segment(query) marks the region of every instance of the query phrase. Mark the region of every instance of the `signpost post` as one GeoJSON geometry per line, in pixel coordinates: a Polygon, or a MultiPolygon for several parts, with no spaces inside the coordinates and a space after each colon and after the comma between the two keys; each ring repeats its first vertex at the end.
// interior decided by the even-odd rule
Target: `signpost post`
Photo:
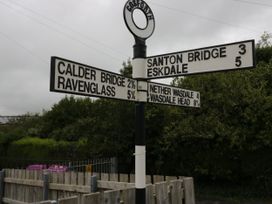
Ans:
{"type": "Polygon", "coordinates": [[[145,120],[144,113],[145,103],[143,103],[147,101],[147,84],[145,70],[144,66],[146,57],[146,39],[150,37],[153,33],[155,28],[155,22],[153,13],[151,9],[146,2],[142,1],[128,0],[124,7],[123,13],[125,22],[128,28],[133,35],[135,39],[135,44],[133,47],[133,59],[132,63],[133,67],[132,77],[138,80],[138,85],[137,89],[138,93],[138,103],[136,104],[135,111],[136,121],[135,126],[136,130],[135,135],[135,181],[136,193],[135,204],[145,204],[146,202],[146,162],[145,130],[145,120]],[[145,15],[146,19],[146,27],[142,29],[137,26],[133,18],[133,14],[135,10],[139,10],[145,15]]]}
{"type": "Polygon", "coordinates": [[[154,32],[155,26],[154,14],[148,4],[142,0],[138,1],[132,0],[128,0],[124,7],[123,14],[126,25],[135,38],[135,44],[133,47],[133,59],[132,63],[133,67],[133,78],[125,77],[121,75],[69,60],[57,57],[51,57],[51,64],[50,91],[88,96],[131,101],[136,102],[135,111],[135,170],[136,204],[146,204],[146,191],[146,158],[145,135],[145,125],[144,110],[146,102],[160,104],[189,107],[200,107],[200,93],[198,92],[147,81],[150,79],[183,76],[202,73],[251,68],[255,67],[255,53],[254,40],[250,40],[214,46],[203,48],[148,57],[146,55],[146,39],[150,37],[154,32]],[[139,28],[135,23],[133,16],[134,10],[139,10],[146,16],[146,24],[145,28],[139,28]]]}

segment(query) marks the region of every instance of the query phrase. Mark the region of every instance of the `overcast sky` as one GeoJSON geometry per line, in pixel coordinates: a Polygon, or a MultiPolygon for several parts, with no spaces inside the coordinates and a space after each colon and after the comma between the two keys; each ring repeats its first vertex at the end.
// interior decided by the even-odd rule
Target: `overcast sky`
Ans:
{"type": "MultiPolygon", "coordinates": [[[[118,72],[122,67],[122,63],[132,56],[132,47],[134,43],[134,39],[126,27],[123,18],[123,8],[126,0],[0,0],[0,115],[18,115],[28,113],[38,113],[49,109],[62,98],[65,94],[49,92],[50,66],[50,56],[58,56],[114,72],[118,72]]],[[[146,0],[152,9],[155,16],[156,26],[154,34],[147,41],[147,56],[198,48],[250,39],[258,40],[264,31],[272,32],[272,0],[146,0]]],[[[144,23],[140,14],[135,21],[140,25],[144,23]]]]}

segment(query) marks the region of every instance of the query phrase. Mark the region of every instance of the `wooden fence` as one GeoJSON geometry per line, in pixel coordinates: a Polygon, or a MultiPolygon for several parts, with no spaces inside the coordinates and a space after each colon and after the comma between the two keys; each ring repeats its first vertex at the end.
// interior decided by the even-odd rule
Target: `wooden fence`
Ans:
{"type": "MultiPolygon", "coordinates": [[[[135,191],[134,184],[135,176],[132,174],[96,174],[77,172],[51,173],[40,171],[34,171],[11,169],[6,169],[0,173],[0,204],[5,203],[23,204],[30,203],[39,203],[78,204],[135,204],[135,191]],[[97,182],[98,192],[92,192],[94,175],[98,178],[97,182]]],[[[189,177],[179,177],[181,178],[164,176],[147,176],[146,199],[148,204],[195,204],[193,179],[189,177]]]]}

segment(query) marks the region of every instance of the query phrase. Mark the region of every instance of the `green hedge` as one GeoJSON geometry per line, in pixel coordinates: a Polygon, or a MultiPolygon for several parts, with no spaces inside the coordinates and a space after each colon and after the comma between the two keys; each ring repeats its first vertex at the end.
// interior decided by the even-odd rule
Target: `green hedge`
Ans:
{"type": "Polygon", "coordinates": [[[55,160],[57,159],[62,160],[70,158],[68,159],[72,159],[77,156],[75,155],[80,155],[80,150],[85,150],[84,145],[85,145],[84,141],[81,140],[77,142],[59,141],[49,138],[27,137],[26,137],[19,140],[12,142],[9,146],[6,157],[17,158],[21,158],[33,160],[55,160]]]}

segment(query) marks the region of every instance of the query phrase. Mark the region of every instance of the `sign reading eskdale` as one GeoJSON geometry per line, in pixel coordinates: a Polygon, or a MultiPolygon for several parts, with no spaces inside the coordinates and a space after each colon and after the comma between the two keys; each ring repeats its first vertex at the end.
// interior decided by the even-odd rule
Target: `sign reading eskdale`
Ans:
{"type": "Polygon", "coordinates": [[[125,77],[121,75],[110,72],[86,65],[85,65],[65,59],[57,57],[51,57],[51,68],[50,87],[50,91],[81,95],[97,97],[101,97],[124,100],[136,101],[137,81],[133,79],[125,77]]]}
{"type": "Polygon", "coordinates": [[[254,40],[249,40],[247,41],[237,42],[229,44],[225,44],[192,50],[166,54],[155,56],[147,57],[146,62],[146,78],[150,79],[172,77],[203,73],[214,72],[255,67],[255,63],[254,40]]]}

